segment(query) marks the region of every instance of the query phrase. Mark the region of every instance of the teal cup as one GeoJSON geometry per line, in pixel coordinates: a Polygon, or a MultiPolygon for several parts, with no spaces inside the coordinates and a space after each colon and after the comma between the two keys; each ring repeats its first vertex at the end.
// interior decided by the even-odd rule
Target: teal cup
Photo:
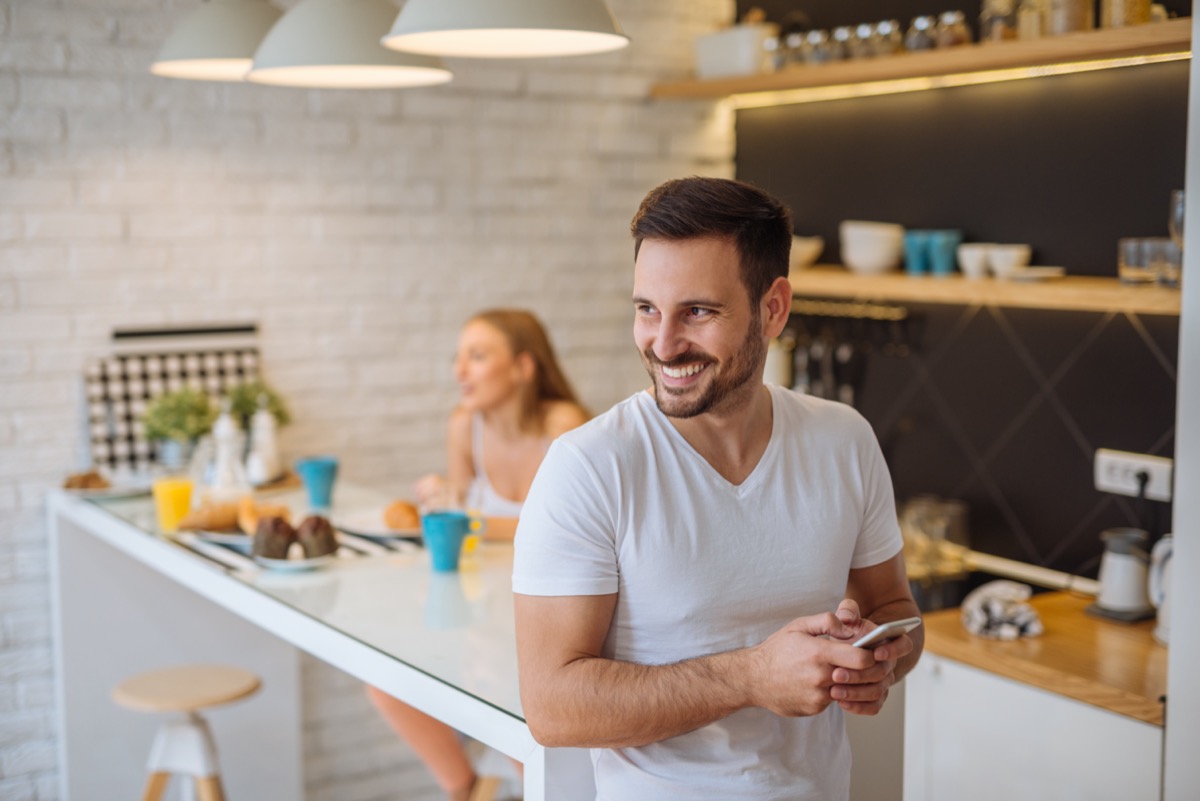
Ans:
{"type": "Polygon", "coordinates": [[[955,230],[935,230],[929,232],[928,241],[928,254],[930,271],[933,275],[942,276],[950,275],[955,269],[957,258],[957,248],[962,243],[963,235],[961,231],[955,230]]]}
{"type": "Polygon", "coordinates": [[[930,232],[925,230],[907,230],[904,235],[904,245],[905,267],[906,272],[911,275],[919,275],[927,273],[930,268],[930,232]]]}
{"type": "Polygon", "coordinates": [[[435,511],[422,516],[422,529],[425,546],[430,555],[434,572],[457,572],[463,542],[471,530],[472,517],[466,513],[459,511],[435,511]]]}
{"type": "Polygon", "coordinates": [[[332,492],[338,469],[338,460],[331,456],[313,456],[299,459],[295,464],[295,468],[307,491],[310,506],[314,509],[327,510],[331,508],[332,492]]]}

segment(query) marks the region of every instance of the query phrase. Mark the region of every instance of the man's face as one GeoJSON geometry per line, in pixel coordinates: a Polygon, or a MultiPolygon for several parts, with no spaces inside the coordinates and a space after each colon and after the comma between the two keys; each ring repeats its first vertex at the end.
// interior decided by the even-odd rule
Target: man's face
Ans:
{"type": "Polygon", "coordinates": [[[665,415],[682,419],[731,408],[762,382],[762,370],[767,347],[757,303],[752,305],[739,275],[738,256],[732,241],[709,237],[683,240],[644,239],[635,262],[633,303],[635,308],[634,337],[654,386],[657,405],[665,415]]]}

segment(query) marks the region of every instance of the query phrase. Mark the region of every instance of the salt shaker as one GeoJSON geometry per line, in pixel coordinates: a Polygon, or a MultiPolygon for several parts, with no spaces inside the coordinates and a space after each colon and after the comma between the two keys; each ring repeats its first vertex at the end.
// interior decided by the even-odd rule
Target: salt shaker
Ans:
{"type": "Polygon", "coordinates": [[[246,477],[252,485],[260,485],[275,479],[281,471],[281,464],[278,452],[276,434],[276,421],[269,409],[267,395],[260,395],[258,408],[253,415],[251,421],[251,448],[246,460],[246,477]]]}
{"type": "Polygon", "coordinates": [[[215,462],[212,477],[207,493],[208,500],[215,502],[224,502],[235,501],[250,492],[250,486],[240,458],[241,444],[240,432],[231,412],[231,402],[226,398],[221,412],[213,426],[212,433],[215,449],[215,462]]]}

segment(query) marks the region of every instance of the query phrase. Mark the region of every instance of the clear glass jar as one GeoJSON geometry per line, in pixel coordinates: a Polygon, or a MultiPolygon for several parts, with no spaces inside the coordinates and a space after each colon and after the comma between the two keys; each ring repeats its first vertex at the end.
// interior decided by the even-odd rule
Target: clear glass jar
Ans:
{"type": "Polygon", "coordinates": [[[875,24],[872,39],[873,49],[875,56],[891,55],[902,50],[904,46],[904,38],[903,29],[898,20],[884,20],[875,24]]]}
{"type": "Polygon", "coordinates": [[[980,19],[980,42],[989,42],[1002,41],[1016,38],[1017,30],[1016,6],[1014,0],[984,0],[981,10],[980,19]]]}
{"type": "Polygon", "coordinates": [[[831,60],[838,60],[848,58],[850,54],[850,48],[851,42],[854,37],[854,29],[849,26],[839,26],[833,30],[830,38],[831,46],[831,60]]]}
{"type": "Polygon", "coordinates": [[[867,22],[854,27],[854,32],[849,44],[849,53],[851,58],[869,58],[875,55],[873,39],[874,27],[867,22]]]}
{"type": "Polygon", "coordinates": [[[918,16],[913,19],[904,39],[905,50],[916,51],[932,49],[936,46],[936,18],[932,16],[918,16]]]}
{"type": "Polygon", "coordinates": [[[941,14],[936,33],[937,47],[942,48],[963,45],[971,42],[971,33],[965,21],[965,15],[960,11],[948,11],[941,14]]]}
{"type": "Polygon", "coordinates": [[[804,44],[805,62],[811,64],[822,64],[831,60],[831,48],[828,31],[818,29],[810,31],[805,36],[804,44]]]}

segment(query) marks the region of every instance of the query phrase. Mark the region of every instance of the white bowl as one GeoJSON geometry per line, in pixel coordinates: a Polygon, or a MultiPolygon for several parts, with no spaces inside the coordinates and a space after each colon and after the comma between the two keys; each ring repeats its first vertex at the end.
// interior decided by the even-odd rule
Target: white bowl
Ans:
{"type": "Polygon", "coordinates": [[[802,269],[815,263],[823,251],[825,243],[823,237],[819,236],[802,237],[793,235],[789,263],[790,270],[802,269]]]}
{"type": "Polygon", "coordinates": [[[848,268],[856,272],[871,274],[892,270],[899,266],[903,253],[904,227],[897,224],[850,220],[846,220],[839,225],[842,259],[848,268]]]}
{"type": "Polygon", "coordinates": [[[973,279],[986,278],[988,270],[988,254],[990,249],[996,245],[992,243],[965,243],[958,246],[957,250],[958,264],[960,269],[966,278],[973,279]]]}
{"type": "Polygon", "coordinates": [[[989,246],[987,253],[987,261],[990,268],[995,275],[1000,278],[1006,277],[1015,271],[1029,265],[1032,249],[1029,244],[995,244],[989,246]]]}

